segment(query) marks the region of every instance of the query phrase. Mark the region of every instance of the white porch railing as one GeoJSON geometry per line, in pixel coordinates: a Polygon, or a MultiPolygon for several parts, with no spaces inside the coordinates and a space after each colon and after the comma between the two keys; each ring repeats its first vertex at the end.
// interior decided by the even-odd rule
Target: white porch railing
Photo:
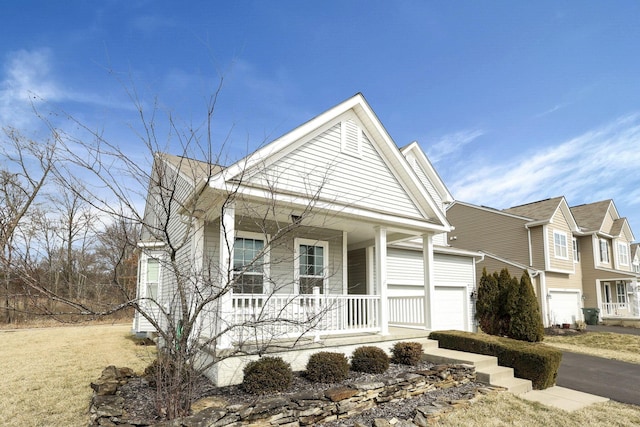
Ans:
{"type": "Polygon", "coordinates": [[[628,316],[631,314],[629,305],[626,303],[602,303],[602,311],[601,315],[614,317],[619,316],[628,316]]]}
{"type": "Polygon", "coordinates": [[[302,335],[311,335],[317,338],[321,335],[363,332],[376,332],[380,330],[379,317],[380,297],[365,295],[320,295],[234,294],[230,297],[232,307],[229,318],[223,319],[230,325],[237,325],[231,331],[232,341],[238,342],[253,338],[264,339],[295,337],[302,335]]]}
{"type": "Polygon", "coordinates": [[[388,297],[389,313],[389,323],[397,326],[418,327],[424,327],[424,297],[422,296],[400,297],[396,296],[388,297]]]}

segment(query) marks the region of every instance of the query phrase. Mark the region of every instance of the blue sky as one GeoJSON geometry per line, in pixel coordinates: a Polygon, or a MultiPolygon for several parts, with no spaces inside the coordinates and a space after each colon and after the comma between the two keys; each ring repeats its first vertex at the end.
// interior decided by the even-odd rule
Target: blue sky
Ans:
{"type": "Polygon", "coordinates": [[[139,142],[130,127],[136,127],[137,113],[125,89],[134,87],[145,106],[151,107],[155,101],[183,123],[202,121],[208,96],[225,77],[214,120],[214,137],[222,141],[230,131],[229,156],[234,158],[278,136],[358,92],[362,92],[399,147],[418,140],[456,199],[501,208],[564,194],[572,205],[613,198],[621,215],[627,217],[640,240],[640,5],[637,1],[446,2],[406,1],[256,1],[213,2],[119,1],[36,1],[0,2],[0,124],[35,134],[41,126],[32,113],[32,105],[41,111],[61,109],[134,151],[139,142]]]}

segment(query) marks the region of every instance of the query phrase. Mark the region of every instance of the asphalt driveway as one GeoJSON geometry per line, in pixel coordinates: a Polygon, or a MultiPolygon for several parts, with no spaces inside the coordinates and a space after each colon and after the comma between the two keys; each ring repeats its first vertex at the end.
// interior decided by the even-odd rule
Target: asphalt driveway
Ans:
{"type": "Polygon", "coordinates": [[[631,363],[563,351],[563,356],[558,373],[557,385],[568,388],[605,397],[619,402],[640,405],[640,365],[631,363]]]}

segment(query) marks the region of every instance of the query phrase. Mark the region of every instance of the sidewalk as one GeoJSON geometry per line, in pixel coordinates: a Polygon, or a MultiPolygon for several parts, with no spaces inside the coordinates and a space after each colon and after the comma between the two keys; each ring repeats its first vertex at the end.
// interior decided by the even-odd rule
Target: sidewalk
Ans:
{"type": "Polygon", "coordinates": [[[558,386],[554,386],[544,390],[533,390],[517,396],[526,400],[538,402],[544,405],[568,411],[570,412],[581,409],[592,404],[606,402],[610,399],[558,386]]]}

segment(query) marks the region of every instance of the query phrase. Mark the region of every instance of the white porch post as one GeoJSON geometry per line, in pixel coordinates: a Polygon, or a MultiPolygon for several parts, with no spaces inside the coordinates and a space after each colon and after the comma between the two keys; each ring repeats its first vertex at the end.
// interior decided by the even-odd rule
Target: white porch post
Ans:
{"type": "Polygon", "coordinates": [[[640,290],[638,286],[638,282],[635,278],[630,284],[630,287],[632,291],[631,297],[632,309],[632,315],[635,317],[640,317],[640,290]]]}
{"type": "Polygon", "coordinates": [[[601,320],[603,316],[604,312],[603,300],[602,291],[602,284],[601,282],[598,278],[596,281],[596,306],[600,311],[598,320],[601,320]]]}
{"type": "Polygon", "coordinates": [[[432,330],[433,322],[432,316],[433,312],[433,297],[435,296],[433,266],[434,264],[433,257],[433,234],[426,234],[422,236],[423,246],[423,256],[424,276],[423,280],[424,288],[424,325],[426,330],[432,330]]]}
{"type": "MultiPolygon", "coordinates": [[[[219,239],[220,255],[220,285],[222,290],[226,291],[220,299],[220,309],[218,315],[217,323],[219,327],[218,333],[227,326],[227,322],[232,318],[232,293],[229,287],[232,279],[233,257],[233,248],[235,240],[235,204],[232,202],[228,202],[223,206],[220,218],[220,235],[219,239]]],[[[222,349],[231,347],[231,338],[229,334],[223,334],[218,340],[217,346],[222,349]]]]}
{"type": "Polygon", "coordinates": [[[389,315],[387,281],[387,240],[386,229],[381,227],[375,227],[375,247],[376,289],[380,297],[380,319],[381,335],[389,335],[389,315]]]}

